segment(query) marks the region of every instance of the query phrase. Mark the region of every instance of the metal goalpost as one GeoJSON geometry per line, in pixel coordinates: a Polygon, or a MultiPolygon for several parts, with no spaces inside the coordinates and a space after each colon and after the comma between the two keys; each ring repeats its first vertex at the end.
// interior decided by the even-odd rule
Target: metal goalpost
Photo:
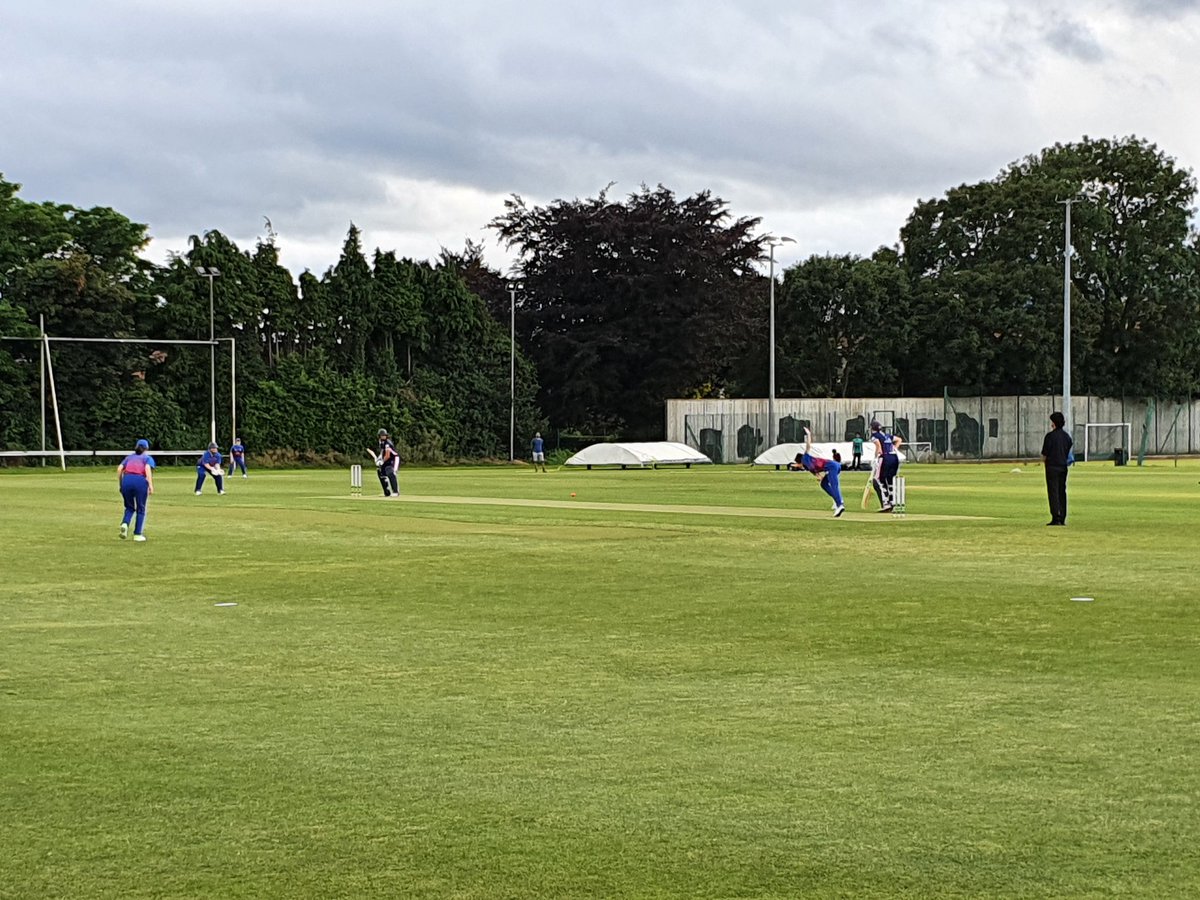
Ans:
{"type": "MultiPolygon", "coordinates": [[[[216,345],[227,341],[230,345],[230,414],[231,440],[237,440],[236,412],[236,338],[215,338],[211,340],[196,340],[144,338],[106,338],[55,336],[45,332],[44,317],[39,317],[39,333],[37,337],[0,335],[0,341],[36,342],[39,347],[39,385],[41,412],[41,450],[0,451],[0,458],[29,457],[58,457],[61,468],[66,471],[66,457],[124,457],[130,450],[67,450],[64,443],[54,375],[51,343],[92,343],[166,345],[190,345],[209,346],[215,352],[216,345]],[[57,450],[48,450],[46,445],[47,411],[47,387],[53,416],[57,450]]],[[[209,389],[214,393],[210,400],[210,440],[216,443],[215,382],[209,389]]],[[[156,450],[154,455],[164,457],[198,455],[202,450],[156,450]]]]}
{"type": "MultiPolygon", "coordinates": [[[[1086,423],[1084,427],[1084,443],[1083,462],[1091,461],[1091,448],[1093,443],[1091,439],[1092,429],[1107,428],[1124,429],[1125,440],[1123,449],[1127,459],[1131,449],[1132,434],[1131,423],[1127,422],[1119,422],[1117,423],[1086,423]]],[[[1115,449],[1116,445],[1109,450],[1115,449]]]]}

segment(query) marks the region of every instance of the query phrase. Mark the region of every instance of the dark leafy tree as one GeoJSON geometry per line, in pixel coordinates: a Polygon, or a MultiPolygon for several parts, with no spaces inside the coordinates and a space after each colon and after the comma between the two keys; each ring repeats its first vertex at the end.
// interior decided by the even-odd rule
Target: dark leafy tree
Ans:
{"type": "Polygon", "coordinates": [[[898,358],[910,336],[909,301],[906,276],[893,251],[881,250],[871,260],[847,256],[813,257],[787,270],[777,300],[777,326],[780,336],[777,365],[777,383],[781,395],[794,391],[805,396],[880,396],[899,390],[898,358]]]}
{"type": "Polygon", "coordinates": [[[1084,140],[1076,144],[1057,145],[1012,165],[992,181],[952,189],[944,198],[919,203],[902,231],[904,260],[914,284],[916,340],[905,370],[907,383],[923,391],[940,390],[942,383],[967,384],[984,391],[1049,391],[1061,384],[1062,292],[1064,200],[1073,199],[1072,327],[1074,355],[1073,384],[1080,390],[1111,395],[1194,392],[1199,384],[1195,356],[1187,339],[1200,329],[1191,216],[1195,195],[1195,180],[1153,145],[1139,139],[1084,140]]]}
{"type": "Polygon", "coordinates": [[[507,201],[505,214],[491,223],[507,246],[519,252],[518,268],[524,287],[517,325],[542,378],[541,405],[556,425],[592,430],[620,428],[631,436],[661,436],[663,400],[693,392],[698,385],[727,383],[737,358],[738,311],[749,299],[758,280],[752,267],[762,255],[762,241],[751,236],[758,219],[731,219],[725,203],[706,192],[681,200],[661,186],[632,193],[623,203],[611,200],[605,191],[590,200],[557,201],[545,207],[528,207],[519,196],[507,201]]]}

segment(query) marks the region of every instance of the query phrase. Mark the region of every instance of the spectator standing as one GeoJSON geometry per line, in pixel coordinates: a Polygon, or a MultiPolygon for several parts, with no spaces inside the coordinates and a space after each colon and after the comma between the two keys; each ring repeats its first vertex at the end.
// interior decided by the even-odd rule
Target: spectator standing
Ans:
{"type": "Polygon", "coordinates": [[[536,473],[539,464],[543,473],[547,472],[545,461],[544,446],[544,442],[539,432],[537,432],[532,440],[531,447],[532,461],[536,473]]]}

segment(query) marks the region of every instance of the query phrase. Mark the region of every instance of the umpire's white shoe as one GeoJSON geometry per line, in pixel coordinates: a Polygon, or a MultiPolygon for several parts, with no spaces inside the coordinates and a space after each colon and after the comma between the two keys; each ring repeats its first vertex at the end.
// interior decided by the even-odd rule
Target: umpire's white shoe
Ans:
{"type": "Polygon", "coordinates": [[[120,529],[119,536],[121,540],[126,540],[128,533],[128,523],[121,523],[120,529]]]}

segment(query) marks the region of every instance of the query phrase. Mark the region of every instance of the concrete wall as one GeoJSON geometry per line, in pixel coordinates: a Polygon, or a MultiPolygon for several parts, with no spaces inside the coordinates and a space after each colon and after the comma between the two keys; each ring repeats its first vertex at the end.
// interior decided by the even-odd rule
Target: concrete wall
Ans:
{"type": "MultiPolygon", "coordinates": [[[[776,443],[800,440],[800,428],[807,423],[818,441],[850,440],[856,430],[865,433],[873,416],[912,442],[930,442],[940,457],[952,459],[1037,458],[1049,423],[1049,413],[1061,408],[1061,396],[1042,395],[984,397],[776,399],[776,443]]],[[[1151,404],[1151,417],[1147,424],[1147,402],[1085,396],[1072,397],[1073,434],[1078,452],[1083,452],[1085,423],[1131,423],[1133,447],[1125,447],[1125,434],[1118,429],[1092,430],[1089,436],[1094,455],[1109,454],[1116,445],[1135,457],[1146,431],[1148,454],[1187,454],[1200,452],[1200,401],[1182,404],[1162,402],[1151,404]]],[[[767,447],[769,403],[766,399],[667,400],[666,440],[687,443],[719,462],[749,462],[767,447]]]]}

